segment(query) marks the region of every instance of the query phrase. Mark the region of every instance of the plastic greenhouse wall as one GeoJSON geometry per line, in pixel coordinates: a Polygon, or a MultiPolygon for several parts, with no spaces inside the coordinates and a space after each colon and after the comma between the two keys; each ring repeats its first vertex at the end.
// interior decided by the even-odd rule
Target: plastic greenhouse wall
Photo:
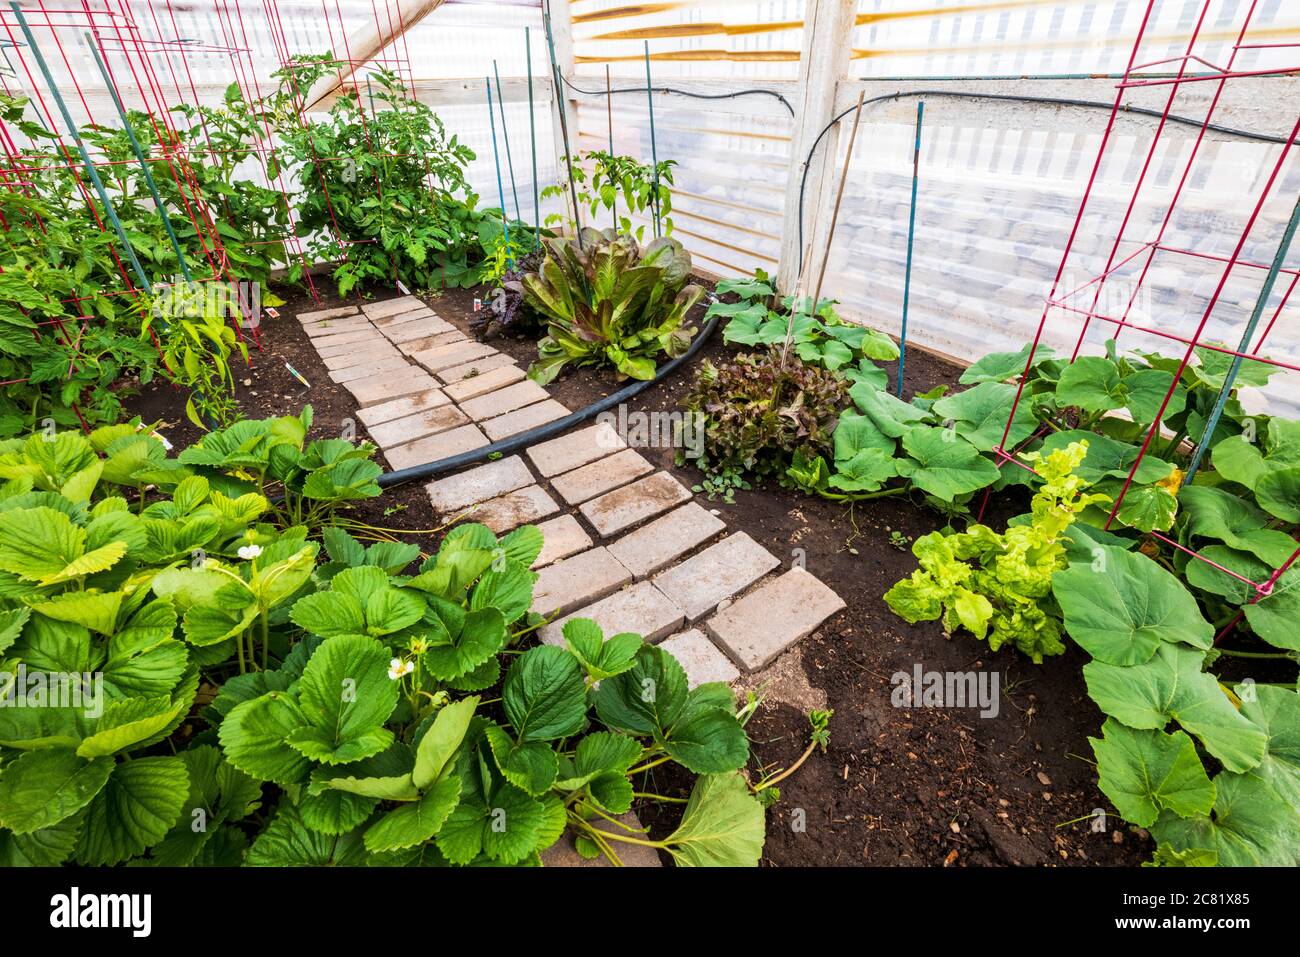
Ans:
{"type": "MultiPolygon", "coordinates": [[[[903,94],[865,108],[822,292],[841,301],[846,316],[895,334],[900,331],[916,103],[925,102],[909,321],[909,340],[965,360],[992,350],[1017,348],[1033,336],[1107,120],[1108,109],[1011,102],[949,93],[1037,96],[1112,102],[1147,0],[859,0],[847,82],[840,83],[836,112],[851,107],[862,89],[868,99],[903,94]]],[[[777,268],[785,197],[806,158],[791,155],[792,113],[807,6],[804,0],[680,0],[643,4],[614,0],[551,0],[571,18],[573,73],[563,92],[575,152],[607,148],[611,118],[615,150],[650,159],[644,54],[648,43],[653,83],[723,96],[749,87],[780,93],[707,99],[654,95],[658,157],[676,161],[674,228],[702,270],[724,277],[777,268]],[[610,116],[604,92],[607,66],[616,91],[610,116]]],[[[534,75],[539,186],[559,181],[541,0],[446,0],[381,52],[375,62],[396,69],[478,155],[469,175],[483,205],[499,205],[532,219],[528,108],[521,95],[527,27],[534,75]],[[498,127],[502,183],[498,188],[485,87],[494,62],[507,91],[505,110],[514,167],[513,187],[498,127]]],[[[232,79],[267,92],[284,55],[343,49],[355,33],[392,15],[400,0],[85,0],[101,23],[131,20],[147,46],[164,103],[218,99],[232,79]]],[[[1211,131],[1206,137],[1166,241],[1214,256],[1228,252],[1281,145],[1211,131]]],[[[1154,134],[1154,119],[1121,114],[1062,287],[1084,282],[1102,270],[1114,232],[1154,134]]],[[[1239,52],[1236,70],[1276,69],[1300,50],[1299,0],[1217,0],[1194,52],[1210,64],[1224,60],[1246,9],[1253,9],[1252,48],[1239,52]]],[[[1136,307],[1153,324],[1176,328],[1199,317],[1221,271],[1215,261],[1157,256],[1136,307]]],[[[1300,78],[1262,77],[1233,80],[1225,89],[1214,122],[1274,137],[1285,134],[1298,110],[1300,78]]],[[[113,115],[88,46],[69,19],[50,65],[77,122],[113,115]]],[[[1196,131],[1184,126],[1165,131],[1127,236],[1142,237],[1158,224],[1196,131]]],[[[1244,258],[1267,264],[1300,187],[1300,159],[1289,160],[1251,235],[1244,258]]],[[[1203,0],[1158,0],[1141,59],[1153,62],[1181,54],[1203,0]]],[[[1235,342],[1258,293],[1264,270],[1238,267],[1210,320],[1208,336],[1235,342]]],[[[1299,304],[1278,315],[1266,352],[1300,365],[1299,304]]],[[[4,88],[17,93],[42,84],[15,68],[17,37],[0,35],[4,88]]],[[[81,4],[23,0],[41,47],[56,41],[42,22],[81,4]]],[[[1300,409],[1300,372],[1284,372],[1267,389],[1274,407],[1300,409]]],[[[1193,83],[1180,92],[1171,112],[1200,120],[1213,84],[1193,83]]],[[[1077,324],[1048,318],[1045,341],[1069,349],[1077,324]]],[[[1163,93],[1134,90],[1126,101],[1160,108],[1163,93]]],[[[1117,272],[1106,295],[1125,297],[1125,275],[1117,272]]],[[[145,104],[130,83],[122,85],[128,108],[145,104]]],[[[1156,345],[1126,330],[1125,346],[1156,345]]],[[[1092,350],[1109,331],[1099,324],[1089,336],[1092,350]]],[[[103,43],[111,65],[116,55],[111,37],[103,43]]],[[[1284,265],[1300,268],[1300,246],[1284,265]]],[[[844,162],[845,135],[832,174],[844,162]]]]}
{"type": "MultiPolygon", "coordinates": [[[[931,95],[926,98],[909,320],[910,340],[967,361],[995,348],[1015,349],[1033,336],[1115,97],[1115,77],[1126,65],[1146,4],[1140,0],[1009,0],[1005,2],[861,0],[846,87],[836,101],[841,110],[854,104],[858,87],[870,97],[920,90],[1087,99],[1107,108],[1064,107],[931,95]]],[[[776,267],[786,177],[805,160],[790,157],[791,116],[771,99],[747,97],[716,103],[656,97],[660,157],[679,159],[677,233],[702,268],[727,276],[776,267]]],[[[644,81],[643,43],[649,41],[655,85],[680,77],[789,90],[797,73],[804,3],[692,2],[636,6],[608,0],[580,0],[572,4],[576,73],[583,88],[603,92],[606,62],[616,78],[644,81]]],[[[908,96],[865,108],[823,292],[840,300],[847,315],[888,332],[900,332],[917,98],[908,96]]],[[[1210,132],[1165,239],[1173,245],[1215,255],[1228,253],[1281,146],[1210,132]]],[[[1063,288],[1070,289],[1102,271],[1113,233],[1155,132],[1156,120],[1122,115],[1086,215],[1063,288]]],[[[1221,272],[1218,264],[1157,256],[1132,314],[1166,327],[1199,318],[1221,272]]],[[[1292,77],[1233,80],[1217,106],[1216,123],[1283,137],[1296,113],[1298,89],[1292,77]]],[[[1126,237],[1143,237],[1158,225],[1197,131],[1184,126],[1166,130],[1126,237]]],[[[1145,35],[1143,62],[1182,54],[1203,0],[1161,0],[1145,35]]],[[[1290,162],[1251,233],[1244,258],[1268,263],[1300,185],[1300,169],[1290,162]]],[[[1238,267],[1212,316],[1207,336],[1234,342],[1255,302],[1264,271],[1238,267]]],[[[1229,50],[1250,0],[1216,3],[1196,47],[1197,56],[1219,64],[1229,50]]],[[[1260,45],[1300,41],[1300,3],[1258,2],[1249,38],[1260,45]]],[[[615,147],[646,156],[646,106],[620,94],[614,111],[615,147]]],[[[1277,318],[1267,352],[1292,362],[1300,361],[1300,332],[1293,304],[1277,318]]],[[[604,97],[578,97],[584,148],[600,147],[606,138],[604,97]]],[[[1241,51],[1234,68],[1247,71],[1289,65],[1297,51],[1278,46],[1241,51]]],[[[1275,375],[1266,400],[1275,408],[1300,408],[1300,372],[1275,375]]],[[[1199,121],[1204,116],[1212,84],[1191,84],[1171,110],[1199,121]]],[[[1077,327],[1071,316],[1049,316],[1045,341],[1069,350],[1077,327]]],[[[1126,301],[1132,278],[1118,271],[1108,283],[1106,296],[1126,301]]],[[[1164,94],[1158,89],[1132,92],[1126,100],[1160,109],[1164,94]]],[[[1156,339],[1126,330],[1120,341],[1128,347],[1157,347],[1156,339]]],[[[1093,351],[1111,331],[1096,323],[1088,338],[1093,351]]],[[[1284,266],[1300,266],[1300,251],[1293,251],[1284,266]]],[[[842,137],[836,172],[843,163],[847,137],[842,137]]]]}

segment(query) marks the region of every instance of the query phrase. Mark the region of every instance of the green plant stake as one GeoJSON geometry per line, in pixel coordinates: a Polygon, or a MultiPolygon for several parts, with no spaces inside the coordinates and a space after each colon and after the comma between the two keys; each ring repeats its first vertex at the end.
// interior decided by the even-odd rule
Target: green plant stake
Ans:
{"type": "Polygon", "coordinates": [[[155,205],[156,210],[178,259],[180,269],[186,280],[191,282],[193,278],[182,249],[170,221],[165,211],[165,206],[147,164],[146,157],[130,123],[111,77],[97,45],[90,33],[86,32],[85,37],[122,124],[123,129],[138,160],[142,173],[155,205]]]}
{"type": "Polygon", "coordinates": [[[531,61],[530,29],[525,26],[526,67],[528,82],[529,119],[530,131],[530,143],[532,170],[532,182],[534,197],[535,228],[533,249],[540,248],[540,236],[541,226],[536,137],[533,80],[531,61]]]}
{"type": "Polygon", "coordinates": [[[23,12],[16,0],[11,0],[10,6],[16,17],[50,91],[57,103],[90,178],[129,258],[140,282],[146,292],[152,292],[152,285],[139,261],[114,208],[109,201],[107,192],[100,177],[91,160],[65,102],[56,85],[23,12]]]}
{"type": "MultiPolygon", "coordinates": [[[[512,157],[508,134],[508,128],[504,106],[502,87],[496,60],[494,58],[493,63],[494,76],[496,81],[497,100],[502,120],[502,131],[507,161],[508,172],[512,187],[512,195],[515,203],[516,219],[523,219],[518,197],[512,157]]],[[[505,212],[503,203],[503,213],[505,212]]]]}
{"type": "Polygon", "coordinates": [[[917,103],[916,133],[913,162],[913,172],[907,249],[905,271],[905,280],[900,337],[900,350],[896,389],[896,393],[901,399],[903,392],[903,386],[909,298],[915,221],[919,175],[919,159],[924,100],[917,103]]]}
{"type": "MultiPolygon", "coordinates": [[[[510,249],[510,243],[499,154],[497,147],[493,106],[491,80],[485,77],[489,113],[490,127],[498,186],[501,203],[503,235],[503,239],[506,250],[510,249]]],[[[509,267],[513,269],[513,261],[512,256],[509,260],[509,267]]]]}
{"type": "Polygon", "coordinates": [[[653,170],[654,186],[653,202],[654,206],[654,234],[657,239],[660,235],[659,190],[657,147],[654,121],[653,102],[653,91],[651,83],[650,58],[648,41],[645,41],[644,49],[647,83],[647,94],[653,170]]]}
{"type": "Polygon", "coordinates": [[[564,104],[563,89],[564,81],[555,58],[554,42],[548,5],[544,10],[544,22],[552,75],[553,88],[559,117],[564,148],[564,152],[574,212],[575,229],[580,252],[583,248],[577,193],[569,139],[566,110],[564,104]]]}
{"type": "Polygon", "coordinates": [[[1183,481],[1184,485],[1190,484],[1199,467],[1202,457],[1209,447],[1243,362],[1243,354],[1249,349],[1250,341],[1260,319],[1300,222],[1300,197],[1298,197],[1256,302],[1218,396],[1187,469],[1183,481]]]}

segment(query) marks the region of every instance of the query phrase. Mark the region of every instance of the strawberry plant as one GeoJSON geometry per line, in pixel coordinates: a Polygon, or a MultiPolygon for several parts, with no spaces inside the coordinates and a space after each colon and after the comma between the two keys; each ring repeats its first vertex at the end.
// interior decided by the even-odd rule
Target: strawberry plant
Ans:
{"type": "Polygon", "coordinates": [[[581,853],[617,857],[620,845],[650,843],[687,865],[756,864],[763,842],[763,809],[737,770],[748,760],[748,742],[725,684],[688,689],[685,674],[672,656],[628,633],[606,639],[589,620],[565,625],[566,647],[520,645],[540,621],[529,612],[542,533],[529,525],[500,539],[482,525],[459,525],[427,559],[413,545],[384,541],[366,547],[337,526],[324,527],[325,563],[303,526],[278,524],[268,497],[248,489],[281,483],[343,487],[338,446],[301,448],[310,414],[236,425],[171,459],[151,432],[126,424],[80,434],[65,432],[0,442],[0,507],[7,531],[0,543],[0,693],[25,705],[0,708],[0,861],[10,865],[228,865],[532,863],[568,829],[581,853]],[[670,759],[698,776],[678,829],[661,840],[606,822],[631,808],[644,771],[670,759]],[[500,702],[492,708],[480,693],[501,682],[500,702]]]}

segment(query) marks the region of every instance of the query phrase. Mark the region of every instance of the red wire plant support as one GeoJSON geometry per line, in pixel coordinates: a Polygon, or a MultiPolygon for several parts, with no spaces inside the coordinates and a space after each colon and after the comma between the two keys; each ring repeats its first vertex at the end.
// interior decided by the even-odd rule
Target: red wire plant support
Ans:
{"type": "MultiPolygon", "coordinates": [[[[158,211],[185,281],[206,283],[236,280],[220,231],[221,213],[204,193],[193,167],[206,159],[189,148],[174,124],[174,106],[203,102],[187,64],[190,57],[229,54],[233,73],[248,49],[234,45],[228,32],[225,45],[204,44],[178,35],[175,18],[160,19],[160,6],[170,13],[171,4],[122,0],[26,0],[0,3],[0,41],[8,70],[0,70],[0,86],[7,95],[27,97],[27,111],[50,135],[58,159],[53,161],[20,131],[0,120],[0,188],[30,196],[35,176],[61,171],[70,178],[88,216],[106,237],[121,285],[100,290],[100,295],[135,297],[152,290],[155,280],[141,264],[114,207],[114,200],[101,184],[122,166],[139,167],[153,194],[154,204],[188,219],[205,272],[194,274],[168,217],[158,211]],[[126,132],[136,156],[114,160],[79,135],[88,124],[108,132],[126,132]],[[142,111],[148,118],[148,138],[129,127],[127,111],[142,111]],[[171,202],[163,204],[157,185],[164,168],[171,202]],[[136,14],[144,11],[151,21],[143,26],[136,14]]],[[[75,353],[88,322],[94,321],[80,296],[64,302],[76,319],[76,330],[63,318],[41,323],[75,353]]],[[[241,340],[247,327],[260,348],[256,323],[246,324],[231,314],[231,324],[241,340]]],[[[250,146],[265,167],[270,139],[250,146]]],[[[240,0],[221,0],[222,10],[238,9],[240,0]]],[[[283,237],[286,250],[298,248],[296,236],[283,237]]],[[[27,222],[45,232],[44,222],[27,222]]],[[[288,198],[281,188],[281,200],[291,209],[288,198]]],[[[1,222],[6,233],[14,225],[1,222]]]]}
{"type": "MultiPolygon", "coordinates": [[[[1042,435],[1041,429],[1015,449],[1005,447],[1049,319],[1059,312],[1077,319],[1078,333],[1069,361],[1079,358],[1093,322],[1113,329],[1112,339],[1128,329],[1178,343],[1180,360],[1173,380],[1110,509],[1105,528],[1111,526],[1153,441],[1161,434],[1162,421],[1183,374],[1199,347],[1234,357],[1214,410],[1199,437],[1183,483],[1190,481],[1199,466],[1243,361],[1263,362],[1284,370],[1300,371],[1300,364],[1266,356],[1262,349],[1300,279],[1300,269],[1283,267],[1300,218],[1299,197],[1271,263],[1252,261],[1244,254],[1254,226],[1291,160],[1300,130],[1300,116],[1284,118],[1291,125],[1283,146],[1272,156],[1266,181],[1245,213],[1245,220],[1228,256],[1167,243],[1166,235],[1192,174],[1225,87],[1236,78],[1275,76],[1300,72],[1300,63],[1269,69],[1239,69],[1236,61],[1243,50],[1298,49],[1300,44],[1254,43],[1246,42],[1259,0],[1251,0],[1222,66],[1194,53],[1213,0],[1205,0],[1182,55],[1138,63],[1157,0],[1148,2],[1085,188],[1035,333],[1001,441],[993,451],[1000,466],[1009,462],[1033,471],[1016,457],[1018,450],[1042,435]],[[1090,201],[1094,200],[1103,163],[1115,154],[1112,132],[1130,90],[1168,86],[1162,113],[1119,223],[1101,223],[1095,231],[1098,236],[1113,235],[1102,272],[1067,293],[1061,290],[1090,201]],[[1151,202],[1151,169],[1178,95],[1189,84],[1208,83],[1213,87],[1184,164],[1155,234],[1139,236],[1132,215],[1140,200],[1151,202]],[[1134,319],[1134,305],[1158,255],[1163,263],[1217,272],[1213,292],[1201,314],[1180,329],[1172,318],[1159,325],[1134,319]],[[1229,281],[1246,273],[1265,277],[1236,349],[1202,339],[1229,281]],[[1106,284],[1120,281],[1133,285],[1119,314],[1101,309],[1106,284]],[[1265,327],[1255,336],[1279,276],[1289,277],[1265,327]],[[1121,256],[1121,245],[1137,247],[1121,256]],[[1162,69],[1160,76],[1143,72],[1162,69]]],[[[1300,546],[1264,580],[1254,582],[1159,532],[1150,532],[1155,539],[1244,583],[1253,593],[1248,605],[1268,597],[1283,574],[1300,560],[1300,546]]],[[[1241,611],[1216,635],[1216,642],[1232,630],[1245,614],[1241,611]]],[[[1209,232],[1202,237],[1208,242],[1217,237],[1209,232]]]]}

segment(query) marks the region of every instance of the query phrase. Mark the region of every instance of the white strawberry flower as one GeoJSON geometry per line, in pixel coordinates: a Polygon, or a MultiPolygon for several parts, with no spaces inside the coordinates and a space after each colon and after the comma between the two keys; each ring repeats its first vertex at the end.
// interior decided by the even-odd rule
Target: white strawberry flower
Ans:
{"type": "Polygon", "coordinates": [[[241,559],[250,560],[254,559],[261,554],[262,549],[259,545],[253,544],[238,547],[237,554],[241,559]]]}
{"type": "Polygon", "coordinates": [[[392,680],[398,680],[410,673],[414,670],[414,663],[397,658],[392,658],[388,671],[388,677],[392,680]]]}

